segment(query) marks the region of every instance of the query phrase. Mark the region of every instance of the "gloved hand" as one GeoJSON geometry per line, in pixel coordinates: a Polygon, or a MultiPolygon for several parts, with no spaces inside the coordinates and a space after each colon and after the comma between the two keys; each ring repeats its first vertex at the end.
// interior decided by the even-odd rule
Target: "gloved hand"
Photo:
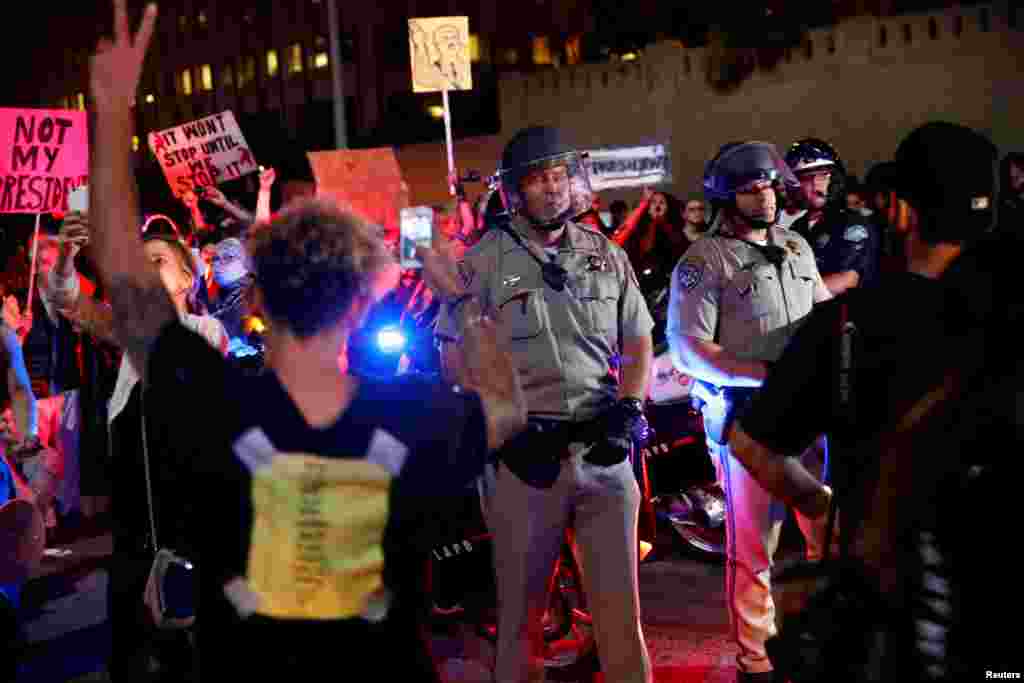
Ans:
{"type": "Polygon", "coordinates": [[[641,445],[650,437],[650,428],[643,411],[643,402],[637,399],[622,399],[602,416],[602,424],[605,434],[604,438],[598,440],[584,457],[587,462],[607,467],[619,464],[629,456],[634,443],[641,445]]]}

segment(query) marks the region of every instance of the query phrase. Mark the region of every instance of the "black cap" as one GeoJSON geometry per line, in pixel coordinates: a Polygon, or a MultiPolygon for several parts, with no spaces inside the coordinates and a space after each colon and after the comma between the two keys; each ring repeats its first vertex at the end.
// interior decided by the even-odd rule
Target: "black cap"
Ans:
{"type": "Polygon", "coordinates": [[[888,192],[893,189],[898,181],[897,175],[899,167],[895,162],[889,161],[874,164],[865,176],[864,185],[870,192],[888,192]]]}
{"type": "Polygon", "coordinates": [[[990,222],[995,201],[997,149],[988,138],[970,128],[946,122],[932,122],[917,128],[904,139],[897,148],[891,175],[892,189],[922,212],[933,214],[945,222],[959,219],[980,220],[987,214],[990,222]]]}

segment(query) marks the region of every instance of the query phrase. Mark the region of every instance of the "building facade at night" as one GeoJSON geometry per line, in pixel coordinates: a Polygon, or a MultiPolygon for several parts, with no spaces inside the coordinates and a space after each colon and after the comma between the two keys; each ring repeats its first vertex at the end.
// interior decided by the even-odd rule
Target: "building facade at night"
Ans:
{"type": "MultiPolygon", "coordinates": [[[[844,59],[867,60],[890,72],[906,49],[921,55],[919,45],[931,44],[926,59],[939,59],[956,27],[944,24],[937,42],[917,28],[912,39],[901,33],[923,10],[967,17],[967,34],[980,33],[992,21],[1002,30],[1019,31],[1020,2],[958,3],[917,0],[766,1],[758,6],[727,0],[715,4],[639,0],[627,7],[611,0],[529,0],[520,4],[489,0],[382,0],[372,3],[338,2],[348,142],[350,147],[405,146],[443,141],[440,93],[414,94],[411,87],[407,22],[410,17],[469,16],[474,90],[451,94],[455,138],[503,138],[525,123],[569,124],[595,143],[619,144],[641,138],[672,138],[678,169],[693,167],[708,150],[679,150],[689,131],[707,129],[716,107],[731,119],[749,110],[751,93],[769,86],[786,89],[778,80],[793,77],[806,83],[822,67],[831,75],[818,88],[839,88],[835,75],[855,73],[844,59]],[[735,74],[721,54],[740,53],[747,44],[779,65],[735,74]],[[884,23],[893,32],[887,46],[866,47],[857,30],[877,31],[884,23]],[[730,100],[712,82],[722,74],[742,85],[730,100]],[[679,110],[696,106],[699,124],[695,128],[679,110]],[[816,45],[817,54],[807,57],[807,45],[816,45]],[[847,25],[829,38],[831,26],[847,25]]],[[[137,105],[138,163],[142,182],[163,182],[154,159],[146,148],[146,134],[228,109],[234,112],[257,159],[268,166],[295,152],[334,148],[332,76],[327,0],[164,0],[137,105]]],[[[87,108],[87,66],[95,36],[103,30],[94,17],[107,16],[105,0],[90,0],[51,21],[51,41],[60,49],[36,49],[26,77],[31,89],[20,97],[25,106],[87,108]]],[[[963,42],[947,56],[955,59],[985,43],[985,39],[963,42]]],[[[767,115],[755,111],[749,125],[767,137],[781,132],[763,130],[767,115]]],[[[807,130],[797,113],[783,129],[807,130]]],[[[778,94],[771,96],[772,110],[790,111],[778,94]]],[[[838,120],[840,137],[851,137],[851,124],[838,120]]],[[[827,138],[830,119],[814,125],[827,138]]],[[[854,88],[871,87],[860,75],[854,88]]]]}
{"type": "MultiPolygon", "coordinates": [[[[646,43],[673,38],[691,47],[701,47],[715,30],[727,30],[741,41],[781,41],[799,44],[801,31],[858,13],[890,14],[955,3],[918,0],[846,0],[827,2],[767,0],[754,9],[747,3],[692,3],[639,0],[628,7],[610,0],[527,0],[521,4],[490,0],[381,0],[377,2],[338,2],[349,145],[403,144],[442,139],[438,94],[412,94],[410,85],[407,19],[412,17],[469,16],[475,91],[451,96],[456,135],[491,135],[500,129],[497,84],[500,73],[546,71],[581,63],[636,59],[646,43]],[[735,15],[751,15],[736,24],[735,15]]],[[[140,135],[227,109],[258,130],[284,134],[309,150],[333,147],[332,95],[327,0],[164,0],[147,64],[138,110],[140,135]]],[[[93,27],[108,3],[92,0],[50,23],[58,49],[37,49],[29,79],[37,88],[32,106],[86,107],[88,57],[98,30],[81,31],[82,25],[93,27]]]]}

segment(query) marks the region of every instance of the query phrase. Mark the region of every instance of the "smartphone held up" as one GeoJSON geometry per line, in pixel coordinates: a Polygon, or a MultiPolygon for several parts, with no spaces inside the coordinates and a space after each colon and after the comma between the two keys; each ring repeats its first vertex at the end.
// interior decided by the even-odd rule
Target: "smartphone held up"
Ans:
{"type": "Polygon", "coordinates": [[[72,190],[68,196],[68,210],[71,212],[88,213],[89,209],[89,189],[88,185],[80,185],[72,190]]]}
{"type": "Polygon", "coordinates": [[[418,246],[431,247],[433,238],[434,216],[434,208],[427,206],[421,206],[400,209],[400,262],[402,268],[422,268],[422,262],[417,258],[416,251],[418,246]]]}

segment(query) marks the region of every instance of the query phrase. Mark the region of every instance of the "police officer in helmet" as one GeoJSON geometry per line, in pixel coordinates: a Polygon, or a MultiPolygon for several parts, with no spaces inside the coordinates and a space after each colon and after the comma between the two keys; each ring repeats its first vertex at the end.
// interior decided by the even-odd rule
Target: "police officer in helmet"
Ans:
{"type": "Polygon", "coordinates": [[[581,555],[603,671],[609,681],[650,683],[651,668],[639,621],[637,520],[641,497],[631,461],[633,444],[647,426],[642,414],[652,356],[652,321],[625,252],[599,232],[577,221],[591,207],[592,195],[584,158],[555,128],[537,127],[521,130],[505,147],[499,171],[501,196],[508,215],[491,219],[491,227],[458,265],[465,294],[445,304],[437,328],[451,376],[457,379],[460,371],[450,361],[459,338],[458,309],[464,296],[476,297],[508,345],[526,394],[530,425],[519,439],[509,444],[503,463],[490,471],[483,484],[487,522],[493,534],[499,599],[498,641],[495,680],[511,683],[542,678],[542,619],[551,575],[567,528],[571,523],[581,555]]]}
{"type": "Polygon", "coordinates": [[[827,142],[814,138],[804,138],[792,144],[786,154],[786,163],[800,181],[796,199],[807,209],[805,214],[791,224],[790,228],[803,236],[812,245],[820,272],[832,294],[837,295],[851,288],[872,284],[877,278],[881,253],[881,236],[876,226],[860,212],[849,210],[846,206],[844,183],[845,170],[837,152],[827,142]]]}
{"type": "MultiPolygon", "coordinates": [[[[727,501],[727,604],[739,653],[737,659],[738,681],[773,680],[772,666],[765,649],[765,641],[774,634],[770,574],[785,510],[733,456],[727,441],[732,420],[766,378],[768,366],[779,358],[783,349],[813,305],[832,297],[820,277],[811,248],[800,235],[777,226],[777,196],[795,190],[799,183],[772,144],[757,142],[725,144],[705,168],[704,191],[718,213],[711,233],[691,246],[674,270],[670,297],[667,336],[677,370],[696,378],[693,394],[701,400],[707,444],[727,501]]],[[[820,555],[825,525],[797,516],[812,557],[820,555]]]]}

